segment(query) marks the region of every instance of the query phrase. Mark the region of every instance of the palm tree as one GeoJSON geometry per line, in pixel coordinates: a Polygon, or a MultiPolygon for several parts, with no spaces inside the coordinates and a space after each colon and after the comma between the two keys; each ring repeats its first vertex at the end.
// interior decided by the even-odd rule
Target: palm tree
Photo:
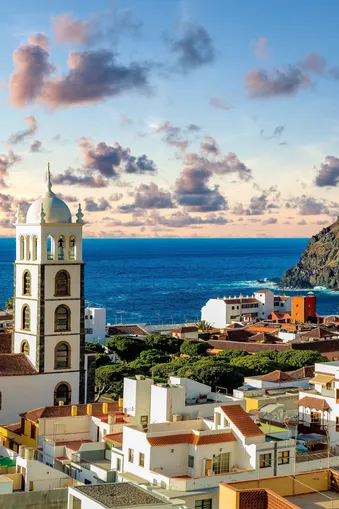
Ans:
{"type": "Polygon", "coordinates": [[[210,323],[205,320],[201,320],[197,322],[196,325],[197,326],[199,330],[209,330],[213,329],[213,327],[210,323]]]}

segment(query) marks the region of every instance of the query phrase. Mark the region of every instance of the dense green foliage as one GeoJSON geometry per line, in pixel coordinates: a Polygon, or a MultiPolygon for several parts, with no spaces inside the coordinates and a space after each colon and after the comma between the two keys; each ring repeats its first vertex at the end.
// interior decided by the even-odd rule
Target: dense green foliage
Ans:
{"type": "Polygon", "coordinates": [[[85,350],[90,351],[92,351],[98,353],[104,353],[105,351],[104,346],[99,343],[89,342],[85,342],[85,350]]]}
{"type": "Polygon", "coordinates": [[[197,356],[205,354],[207,350],[211,348],[209,344],[202,341],[183,341],[181,346],[180,349],[180,353],[186,355],[193,356],[197,356]]]}
{"type": "Polygon", "coordinates": [[[284,352],[272,351],[266,351],[250,355],[246,352],[238,350],[225,350],[214,356],[206,355],[206,351],[209,347],[208,343],[201,341],[184,341],[158,334],[150,334],[144,338],[140,338],[120,336],[109,339],[106,344],[110,352],[114,352],[121,360],[121,364],[111,364],[107,355],[103,353],[98,353],[96,375],[97,400],[104,392],[115,398],[122,396],[123,388],[123,378],[140,374],[154,378],[154,382],[164,382],[172,375],[188,377],[211,386],[214,391],[219,387],[231,391],[242,384],[245,376],[263,375],[277,369],[288,371],[312,365],[316,362],[326,362],[327,358],[316,351],[290,350],[284,352]]]}

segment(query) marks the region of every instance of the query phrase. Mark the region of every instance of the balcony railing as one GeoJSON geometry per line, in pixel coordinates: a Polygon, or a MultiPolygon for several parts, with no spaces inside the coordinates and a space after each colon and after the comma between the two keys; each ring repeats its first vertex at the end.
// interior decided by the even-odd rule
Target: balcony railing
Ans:
{"type": "Polygon", "coordinates": [[[321,391],[321,395],[327,397],[335,398],[335,391],[333,388],[332,390],[328,389],[323,389],[322,387],[321,391]]]}

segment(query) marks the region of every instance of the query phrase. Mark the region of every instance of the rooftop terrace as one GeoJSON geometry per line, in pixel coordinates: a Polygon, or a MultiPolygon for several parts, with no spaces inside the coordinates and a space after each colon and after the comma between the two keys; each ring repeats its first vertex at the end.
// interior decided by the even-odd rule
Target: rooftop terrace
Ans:
{"type": "Polygon", "coordinates": [[[160,499],[148,493],[148,492],[129,483],[115,483],[113,484],[91,485],[75,487],[75,490],[82,493],[101,504],[105,507],[110,509],[111,508],[128,507],[148,505],[162,505],[165,503],[160,499]]]}

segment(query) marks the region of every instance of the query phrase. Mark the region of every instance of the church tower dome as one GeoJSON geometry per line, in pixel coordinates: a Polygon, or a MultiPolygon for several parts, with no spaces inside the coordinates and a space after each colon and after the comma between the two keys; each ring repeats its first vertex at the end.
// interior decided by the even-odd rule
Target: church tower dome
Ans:
{"type": "Polygon", "coordinates": [[[56,196],[52,189],[50,170],[48,166],[48,179],[47,190],[45,194],[30,205],[27,213],[26,220],[26,224],[37,224],[41,223],[41,210],[45,213],[44,220],[45,223],[72,223],[72,217],[69,208],[65,202],[56,196]]]}

